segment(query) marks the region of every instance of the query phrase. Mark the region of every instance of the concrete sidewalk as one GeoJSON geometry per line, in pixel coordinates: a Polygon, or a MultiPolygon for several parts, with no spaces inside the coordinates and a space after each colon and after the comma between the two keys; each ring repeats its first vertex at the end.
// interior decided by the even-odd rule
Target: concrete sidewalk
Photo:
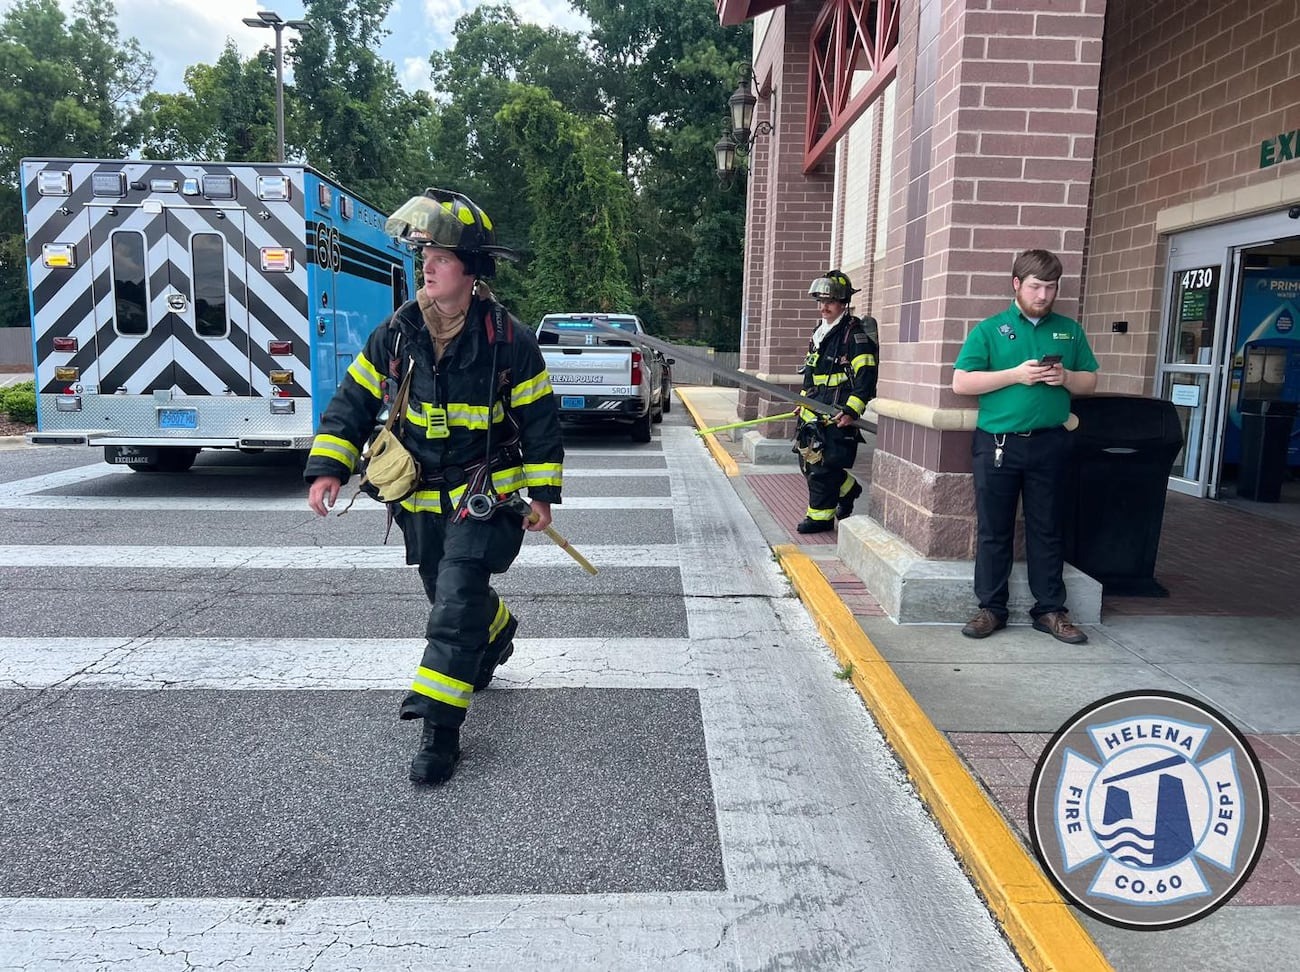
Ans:
{"type": "MultiPolygon", "coordinates": [[[[1293,970],[1300,967],[1300,710],[1300,647],[1294,634],[1300,603],[1290,592],[1300,588],[1300,527],[1223,504],[1173,495],[1168,500],[1156,575],[1171,590],[1170,598],[1103,598],[1100,624],[1087,626],[1089,645],[1070,648],[1025,625],[1014,625],[981,642],[965,639],[955,624],[898,625],[892,621],[849,567],[835,532],[802,537],[792,529],[806,507],[806,487],[795,466],[748,463],[737,434],[721,433],[709,445],[842,661],[854,664],[854,682],[1029,968],[1202,969],[1293,970]],[[1055,731],[1081,708],[1107,696],[1137,689],[1162,689],[1202,699],[1229,718],[1247,737],[1264,770],[1270,797],[1268,838],[1262,856],[1247,882],[1225,906],[1193,923],[1173,930],[1138,932],[1103,924],[1065,903],[1043,876],[1028,842],[1027,802],[1035,762],[1055,731]]],[[[699,428],[736,421],[736,389],[692,387],[677,389],[699,428]]],[[[870,478],[870,440],[853,471],[863,483],[870,478]]],[[[856,514],[868,511],[864,494],[856,514]]]]}

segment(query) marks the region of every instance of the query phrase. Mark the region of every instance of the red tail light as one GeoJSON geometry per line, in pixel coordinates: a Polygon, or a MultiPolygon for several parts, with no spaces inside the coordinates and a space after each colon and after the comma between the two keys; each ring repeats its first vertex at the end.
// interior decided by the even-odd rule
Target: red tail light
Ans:
{"type": "Polygon", "coordinates": [[[53,350],[59,352],[76,352],[78,349],[78,339],[74,337],[55,337],[53,340],[53,350]]]}
{"type": "Polygon", "coordinates": [[[633,350],[631,356],[631,382],[632,386],[640,386],[642,379],[642,352],[633,350]]]}

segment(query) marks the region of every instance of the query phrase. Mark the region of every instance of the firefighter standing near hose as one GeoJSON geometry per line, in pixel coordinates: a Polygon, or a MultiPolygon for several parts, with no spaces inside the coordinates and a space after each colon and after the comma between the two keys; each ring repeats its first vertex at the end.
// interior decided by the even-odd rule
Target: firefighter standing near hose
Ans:
{"type": "Polygon", "coordinates": [[[808,292],[818,303],[820,321],[811,338],[803,373],[802,395],[840,409],[832,420],[821,416],[806,408],[800,408],[794,449],[799,455],[800,468],[808,483],[809,501],[805,517],[795,528],[802,535],[833,530],[836,519],[849,517],[863,489],[849,470],[854,463],[861,436],[854,424],[876,393],[878,362],[878,328],[874,318],[859,319],[849,314],[849,300],[856,291],[845,273],[832,269],[812,282],[808,292]]]}
{"type": "Polygon", "coordinates": [[[401,703],[400,719],[423,719],[421,745],[409,768],[412,782],[438,785],[451,777],[460,755],[459,733],[474,692],[486,687],[496,667],[510,656],[517,622],[490,584],[490,574],[505,572],[520,551],[524,530],[545,531],[551,522],[551,505],[561,500],[563,448],[555,400],[535,336],[503,310],[478,282],[494,275],[496,258],[514,256],[497,243],[490,219],[466,195],[431,188],[408,201],[389,218],[385,232],[413,248],[423,259],[423,282],[416,300],[405,303],[373,332],[326,409],[305,470],[310,508],[323,517],[333,507],[341,488],[355,470],[385,402],[403,402],[392,429],[418,465],[418,472],[389,506],[404,537],[407,563],[416,565],[431,605],[424,652],[411,689],[401,703]],[[512,494],[527,490],[528,504],[512,494]]]}

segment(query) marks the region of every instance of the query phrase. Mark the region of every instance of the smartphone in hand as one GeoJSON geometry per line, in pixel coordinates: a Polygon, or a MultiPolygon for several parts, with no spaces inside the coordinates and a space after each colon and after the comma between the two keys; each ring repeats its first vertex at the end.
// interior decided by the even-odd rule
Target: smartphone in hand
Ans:
{"type": "Polygon", "coordinates": [[[1038,362],[1040,366],[1053,366],[1061,363],[1062,359],[1062,354],[1048,354],[1040,358],[1038,362]]]}

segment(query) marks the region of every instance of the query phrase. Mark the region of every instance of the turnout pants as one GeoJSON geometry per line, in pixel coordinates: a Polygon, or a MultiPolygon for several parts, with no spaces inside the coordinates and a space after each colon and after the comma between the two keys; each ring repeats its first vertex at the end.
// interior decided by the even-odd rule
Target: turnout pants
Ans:
{"type": "Polygon", "coordinates": [[[1063,580],[1062,496],[1072,444],[1070,433],[1059,426],[1024,435],[1011,433],[995,436],[978,428],[973,434],[972,453],[977,520],[977,540],[973,589],[980,605],[1002,619],[1007,619],[1008,584],[1013,562],[1017,503],[1023,505],[1025,545],[1029,586],[1036,602],[1030,612],[1033,618],[1065,609],[1066,592],[1063,580]],[[1002,443],[1001,466],[996,463],[997,443],[1002,443]]]}
{"type": "MultiPolygon", "coordinates": [[[[807,481],[809,500],[806,515],[809,520],[818,521],[834,520],[836,508],[841,499],[853,489],[857,479],[848,471],[856,460],[858,444],[856,431],[851,429],[844,430],[824,425],[819,432],[822,440],[822,461],[811,465],[801,455],[798,463],[807,481]]],[[[799,442],[806,437],[801,434],[799,442]]]]}
{"type": "Polygon", "coordinates": [[[489,520],[465,519],[453,522],[450,513],[399,513],[397,520],[405,538],[407,563],[417,565],[431,607],[426,628],[426,647],[410,691],[402,701],[400,719],[421,718],[441,726],[459,727],[464,721],[480,673],[489,674],[514,635],[517,622],[490,583],[490,575],[506,571],[518,554],[523,541],[522,517],[514,512],[498,509],[489,520]]]}

